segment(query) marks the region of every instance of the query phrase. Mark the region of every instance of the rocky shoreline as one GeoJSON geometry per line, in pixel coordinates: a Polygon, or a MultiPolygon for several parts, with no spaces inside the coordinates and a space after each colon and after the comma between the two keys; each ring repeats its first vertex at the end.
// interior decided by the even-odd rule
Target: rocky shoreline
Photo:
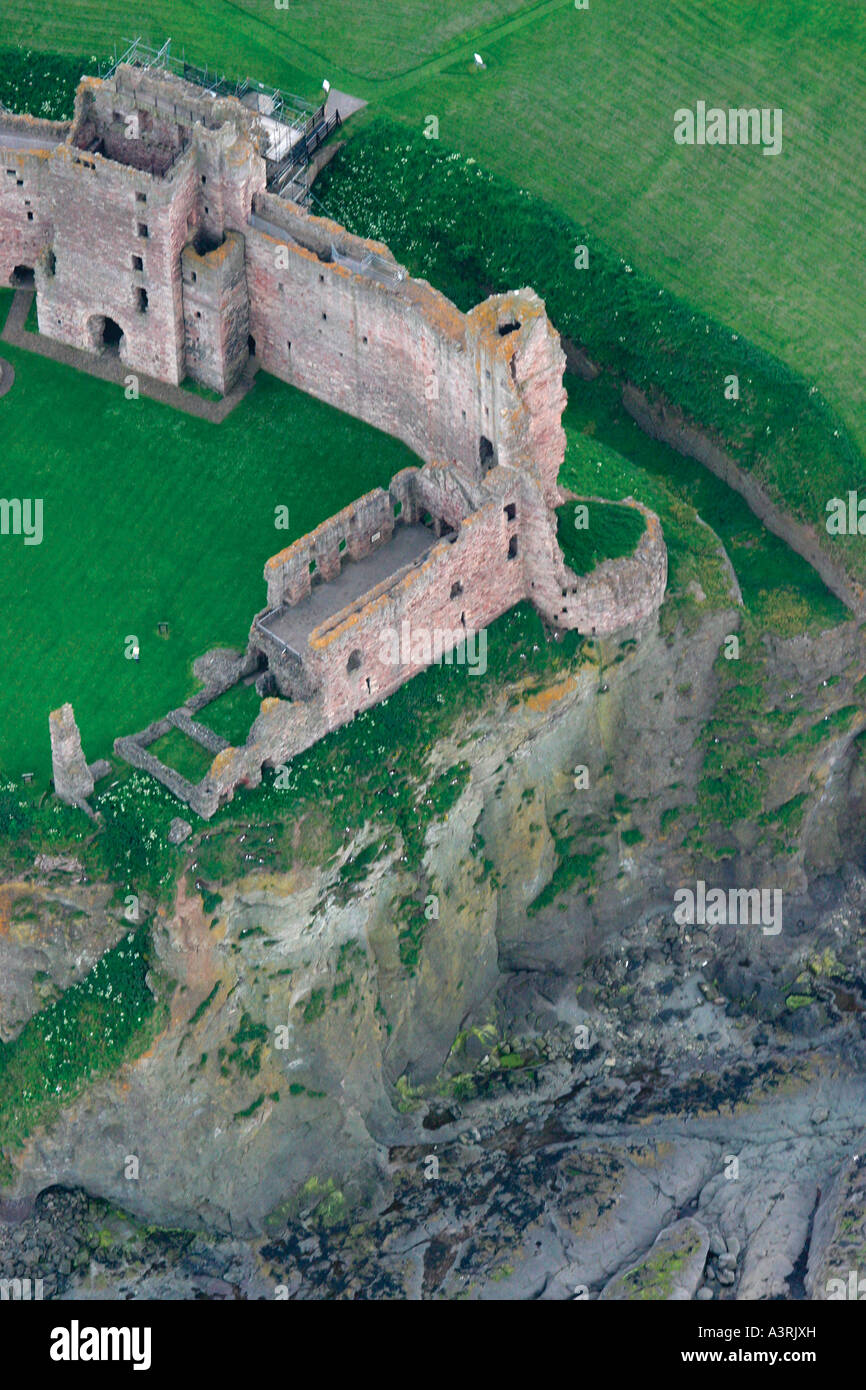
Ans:
{"type": "Polygon", "coordinates": [[[391,1197],[377,1209],[349,1214],[328,1186],[309,1188],[308,1198],[269,1235],[245,1239],[157,1228],[79,1190],[56,1188],[0,1210],[0,1274],[7,1279],[43,1278],[45,1298],[439,1298],[564,1300],[577,1298],[820,1299],[847,1296],[851,1272],[866,1268],[866,1115],[862,1102],[866,1052],[866,874],[851,864],[839,876],[816,879],[798,905],[799,921],[777,941],[756,941],[754,928],[682,928],[669,915],[649,914],[587,960],[578,985],[558,975],[514,974],[503,999],[508,1025],[507,1056],[522,1060],[510,1068],[491,1068],[483,1036],[470,1038],[467,1065],[478,1079],[475,1099],[417,1101],[406,1111],[403,1140],[383,1150],[381,1161],[391,1197]]]}

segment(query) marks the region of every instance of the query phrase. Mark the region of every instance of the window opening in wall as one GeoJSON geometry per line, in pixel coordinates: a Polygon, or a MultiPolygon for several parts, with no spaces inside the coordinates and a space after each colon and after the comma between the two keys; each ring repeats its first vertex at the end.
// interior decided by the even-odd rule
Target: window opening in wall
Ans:
{"type": "Polygon", "coordinates": [[[23,179],[18,179],[17,178],[16,183],[18,187],[23,187],[24,183],[23,179]]]}
{"type": "Polygon", "coordinates": [[[135,195],[135,199],[138,204],[145,204],[147,201],[147,195],[143,192],[137,191],[135,195]]]}
{"type": "Polygon", "coordinates": [[[518,539],[516,535],[514,535],[510,538],[508,546],[507,557],[509,560],[515,558],[518,552],[518,539]]]}
{"type": "Polygon", "coordinates": [[[450,597],[452,600],[463,593],[463,587],[461,581],[456,581],[451,585],[450,597]]]}
{"type": "Polygon", "coordinates": [[[250,357],[254,357],[256,354],[256,343],[255,339],[252,335],[248,335],[248,350],[250,357]]]}
{"type": "Polygon", "coordinates": [[[492,443],[488,438],[482,435],[479,441],[479,461],[485,472],[489,471],[495,464],[495,455],[492,443]]]}
{"type": "Polygon", "coordinates": [[[195,317],[198,319],[202,318],[201,317],[201,311],[196,310],[195,313],[195,317]]]}
{"type": "Polygon", "coordinates": [[[11,283],[14,287],[21,288],[32,288],[35,284],[35,276],[33,267],[21,264],[14,267],[11,278],[11,283]]]}
{"type": "Polygon", "coordinates": [[[143,271],[143,257],[139,255],[132,255],[132,267],[134,271],[143,271]]]}
{"type": "Polygon", "coordinates": [[[147,224],[140,222],[138,224],[138,236],[142,238],[149,238],[149,230],[147,224]]]}
{"type": "Polygon", "coordinates": [[[34,215],[32,211],[27,211],[27,220],[31,223],[34,219],[34,215]]]}
{"type": "Polygon", "coordinates": [[[362,662],[362,654],[360,649],[356,649],[351,652],[347,662],[347,672],[352,672],[360,669],[362,662]]]}
{"type": "Polygon", "coordinates": [[[509,322],[500,323],[498,327],[498,332],[500,336],[506,336],[519,328],[519,324],[515,321],[507,321],[509,322]]]}
{"type": "Polygon", "coordinates": [[[516,503],[509,503],[505,505],[504,510],[507,521],[514,521],[516,518],[516,503]]]}
{"type": "Polygon", "coordinates": [[[137,303],[138,311],[142,313],[146,313],[148,309],[148,297],[147,290],[143,288],[139,288],[137,291],[137,303]]]}
{"type": "Polygon", "coordinates": [[[322,318],[323,320],[327,320],[327,313],[323,311],[322,314],[322,318]]]}
{"type": "Polygon", "coordinates": [[[201,181],[202,185],[206,185],[207,181],[207,176],[203,173],[201,176],[201,181]]]}
{"type": "Polygon", "coordinates": [[[363,336],[362,341],[364,345],[368,345],[368,338],[367,336],[363,336]]]}

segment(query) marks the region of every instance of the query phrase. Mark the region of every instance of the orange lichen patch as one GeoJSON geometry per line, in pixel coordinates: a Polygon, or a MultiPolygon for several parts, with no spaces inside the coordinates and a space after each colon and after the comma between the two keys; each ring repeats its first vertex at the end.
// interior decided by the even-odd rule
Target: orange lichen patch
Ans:
{"type": "Polygon", "coordinates": [[[222,750],[215,756],[208,774],[209,778],[218,779],[227,767],[230,767],[237,755],[238,751],[235,747],[231,746],[222,750]]]}
{"type": "Polygon", "coordinates": [[[467,320],[465,315],[448,299],[426,281],[409,278],[401,284],[401,298],[409,301],[417,308],[431,328],[445,334],[457,343],[465,342],[467,320]]]}
{"type": "Polygon", "coordinates": [[[234,233],[227,233],[224,241],[217,247],[203,254],[197,251],[193,243],[188,244],[183,250],[188,259],[206,267],[216,267],[221,265],[234,248],[238,247],[239,239],[234,233]]]}
{"type": "Polygon", "coordinates": [[[362,507],[380,499],[385,500],[387,495],[382,488],[376,488],[367,493],[321,523],[315,528],[267,560],[265,566],[265,577],[292,558],[305,556],[316,545],[317,540],[329,534],[332,530],[349,525],[362,507]]]}
{"type": "Polygon", "coordinates": [[[568,676],[561,681],[536,694],[529,696],[525,702],[528,708],[535,712],[544,712],[577,688],[577,680],[572,676],[568,676]]]}

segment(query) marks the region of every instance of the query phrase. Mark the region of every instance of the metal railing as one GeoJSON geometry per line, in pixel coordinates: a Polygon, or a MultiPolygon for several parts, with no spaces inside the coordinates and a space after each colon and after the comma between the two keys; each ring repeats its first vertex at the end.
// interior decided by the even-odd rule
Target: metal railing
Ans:
{"type": "Polygon", "coordinates": [[[180,59],[171,53],[171,38],[156,50],[139,38],[123,41],[128,45],[119,56],[116,51],[100,76],[105,79],[112,78],[121,64],[168,71],[218,96],[229,96],[241,100],[250,92],[267,97],[272,104],[270,114],[275,119],[291,124],[298,120],[307,121],[316,109],[313,104],[295,94],[262,84],[248,77],[238,80],[231,79],[217,70],[187,62],[184,50],[180,59]]]}

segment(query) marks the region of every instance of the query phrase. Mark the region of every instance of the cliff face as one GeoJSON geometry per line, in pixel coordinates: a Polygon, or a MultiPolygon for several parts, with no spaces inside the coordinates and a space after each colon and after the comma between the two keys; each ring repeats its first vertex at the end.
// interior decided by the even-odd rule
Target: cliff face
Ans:
{"type": "MultiPolygon", "coordinates": [[[[781,889],[789,921],[813,874],[832,869],[861,848],[859,817],[866,795],[857,742],[863,714],[833,715],[852,705],[857,634],[852,624],[814,639],[762,645],[761,717],[797,689],[808,729],[769,769],[752,760],[763,794],[722,836],[703,831],[700,820],[709,722],[733,696],[719,652],[740,620],[733,610],[706,614],[694,630],[665,635],[658,628],[590,649],[590,656],[548,685],[511,687],[437,744],[430,758],[433,773],[465,764],[462,791],[428,831],[421,872],[409,872],[400,839],[374,849],[364,836],[331,858],[322,838],[297,825],[292,861],[197,891],[196,838],[172,908],[155,918],[159,974],[169,981],[170,1019],[146,1054],[89,1088],[13,1156],[17,1172],[10,1195],[28,1196],[55,1182],[80,1187],[158,1223],[266,1233],[295,1213],[312,1192],[336,1193],[341,1211],[378,1205],[392,1187],[389,1151],[419,1134],[413,1102],[421,1093],[444,1105],[456,1092],[455,1077],[525,1016],[526,987],[579,981],[588,958],[629,925],[672,909],[674,888],[693,882],[781,889]]],[[[58,934],[47,970],[57,977],[69,946],[58,934]]],[[[22,967],[0,986],[21,993],[22,967]]],[[[39,1001],[35,997],[15,1014],[20,1021],[39,1001]]]]}

